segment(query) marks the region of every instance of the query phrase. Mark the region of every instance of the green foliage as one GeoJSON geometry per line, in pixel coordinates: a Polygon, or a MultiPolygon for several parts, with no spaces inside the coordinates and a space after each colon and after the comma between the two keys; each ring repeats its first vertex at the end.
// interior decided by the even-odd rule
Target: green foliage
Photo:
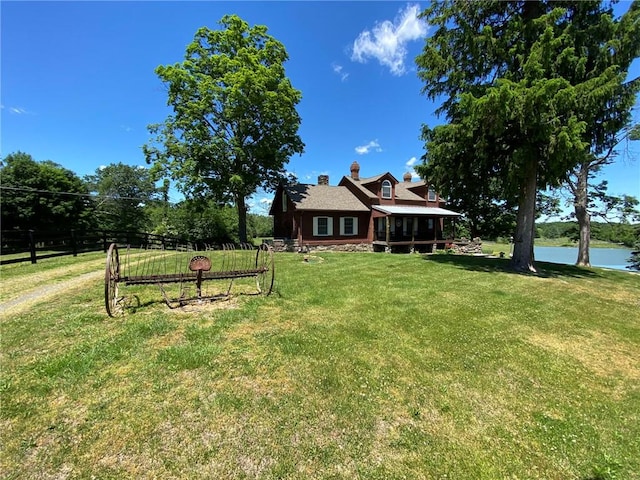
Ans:
{"type": "Polygon", "coordinates": [[[91,213],[91,202],[88,197],[88,189],[81,179],[72,172],[51,161],[36,162],[28,153],[16,152],[6,156],[1,164],[0,173],[2,189],[2,202],[1,217],[2,229],[33,229],[50,232],[70,229],[85,230],[94,226],[91,213]]]}
{"type": "Polygon", "coordinates": [[[292,87],[283,66],[288,57],[284,46],[268,34],[265,26],[251,26],[233,14],[220,20],[221,30],[199,29],[192,43],[187,48],[183,63],[158,67],[155,71],[168,88],[168,104],[174,111],[164,122],[149,127],[155,138],[143,148],[147,161],[154,164],[154,171],[159,174],[168,173],[187,196],[207,196],[217,203],[234,203],[238,210],[240,240],[246,240],[246,198],[260,188],[271,191],[286,175],[285,166],[290,156],[303,151],[304,145],[297,133],[301,121],[296,109],[302,94],[292,87]]]}
{"type": "Polygon", "coordinates": [[[165,222],[159,225],[154,232],[172,235],[190,239],[194,241],[215,244],[238,242],[237,229],[238,219],[236,210],[228,206],[221,206],[212,201],[188,199],[170,207],[165,222]]]}
{"type": "MultiPolygon", "coordinates": [[[[632,248],[636,242],[640,231],[640,225],[635,224],[619,223],[591,222],[591,239],[623,245],[632,248]]],[[[578,222],[573,221],[571,222],[545,222],[536,224],[536,235],[539,237],[549,239],[568,238],[574,241],[578,240],[579,227],[578,222]]]]}
{"type": "Polygon", "coordinates": [[[631,269],[640,271],[640,226],[636,226],[635,231],[635,240],[633,245],[634,249],[630,260],[630,264],[629,268],[631,269]]]}
{"type": "MultiPolygon", "coordinates": [[[[218,205],[213,200],[197,199],[188,199],[170,207],[166,213],[161,207],[155,207],[152,215],[152,219],[155,226],[153,233],[171,235],[211,244],[236,243],[240,241],[238,234],[238,217],[237,210],[227,205],[218,205]]],[[[273,223],[270,217],[252,214],[248,214],[247,231],[250,238],[272,236],[273,228],[273,223]]]]}
{"type": "Polygon", "coordinates": [[[422,16],[435,27],[435,34],[427,40],[423,52],[416,60],[419,76],[425,83],[423,92],[432,99],[444,99],[439,112],[446,114],[449,124],[423,128],[426,152],[423,166],[416,168],[422,176],[435,184],[445,196],[458,199],[467,215],[478,214],[475,204],[499,201],[518,206],[514,266],[519,269],[531,268],[536,194],[536,189],[560,185],[571,169],[586,158],[590,150],[597,151],[611,144],[616,131],[629,120],[629,86],[623,87],[627,65],[638,53],[639,39],[636,2],[630,8],[630,13],[620,20],[613,20],[611,9],[596,2],[500,2],[459,2],[451,0],[432,3],[422,16]]]}
{"type": "Polygon", "coordinates": [[[85,176],[85,179],[91,191],[96,194],[95,216],[100,229],[124,231],[147,231],[150,225],[148,213],[145,207],[151,205],[158,200],[159,193],[148,169],[143,167],[127,165],[120,163],[98,168],[94,175],[85,176]]]}

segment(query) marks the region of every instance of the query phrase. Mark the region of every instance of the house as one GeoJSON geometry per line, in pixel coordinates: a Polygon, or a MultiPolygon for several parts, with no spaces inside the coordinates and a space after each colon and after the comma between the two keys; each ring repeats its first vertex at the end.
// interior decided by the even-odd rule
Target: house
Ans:
{"type": "Polygon", "coordinates": [[[445,222],[452,223],[460,214],[443,208],[444,200],[423,181],[413,182],[411,174],[405,174],[401,183],[389,172],[372,177],[360,178],[360,164],[353,162],[348,176],[343,176],[337,186],[330,186],[328,175],[319,175],[317,185],[305,184],[282,185],[277,190],[269,213],[274,218],[274,238],[282,240],[294,249],[313,249],[324,247],[342,250],[407,251],[431,251],[437,248],[443,248],[447,240],[444,233],[445,222]]]}

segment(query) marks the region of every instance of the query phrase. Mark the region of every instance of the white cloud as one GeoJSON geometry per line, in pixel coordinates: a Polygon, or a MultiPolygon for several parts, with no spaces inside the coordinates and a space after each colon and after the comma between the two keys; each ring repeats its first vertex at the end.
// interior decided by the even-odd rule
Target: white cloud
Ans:
{"type": "Polygon", "coordinates": [[[376,152],[382,152],[382,149],[379,144],[377,140],[372,140],[374,141],[371,141],[365,145],[355,147],[355,152],[360,155],[368,154],[372,149],[376,152]]]}
{"type": "Polygon", "coordinates": [[[340,76],[342,82],[347,81],[345,80],[349,77],[349,73],[343,71],[343,66],[335,63],[332,63],[331,65],[333,72],[339,76],[340,76]]]}
{"type": "Polygon", "coordinates": [[[414,168],[415,165],[418,161],[417,157],[414,156],[409,159],[405,164],[405,166],[409,172],[410,172],[413,180],[416,180],[422,178],[416,172],[414,168]]]}
{"type": "Polygon", "coordinates": [[[351,59],[365,64],[368,58],[376,58],[380,64],[389,67],[392,74],[399,76],[404,74],[406,70],[404,62],[407,55],[406,43],[425,37],[427,33],[427,24],[418,18],[420,11],[420,4],[408,5],[404,10],[400,10],[396,19],[392,22],[388,20],[376,24],[371,31],[365,29],[354,41],[351,59]]]}
{"type": "MultiPolygon", "coordinates": [[[[9,112],[13,114],[22,115],[26,115],[31,114],[33,113],[21,107],[8,107],[9,112]]],[[[3,108],[4,110],[4,105],[3,108]]]]}

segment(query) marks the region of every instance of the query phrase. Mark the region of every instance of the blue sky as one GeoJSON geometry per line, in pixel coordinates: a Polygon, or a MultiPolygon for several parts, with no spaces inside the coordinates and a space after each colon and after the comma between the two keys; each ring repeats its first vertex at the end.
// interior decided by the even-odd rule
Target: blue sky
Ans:
{"type": "MultiPolygon", "coordinates": [[[[236,13],[250,24],[266,24],[270,34],[284,44],[290,58],[284,67],[294,87],[303,93],[298,109],[303,121],[299,132],[306,146],[304,155],[292,157],[287,168],[304,183],[315,183],[319,174],[329,174],[331,184],[337,183],[355,159],[360,163],[362,177],[389,171],[399,179],[423,156],[423,143],[420,139],[421,124],[436,125],[444,121],[433,116],[437,106],[421,95],[414,62],[429,31],[415,16],[428,3],[384,2],[52,2],[1,1],[1,114],[0,157],[19,150],[32,155],[37,160],[52,160],[82,176],[93,173],[102,165],[120,162],[132,165],[146,165],[141,148],[150,138],[146,125],[163,121],[170,112],[166,106],[166,92],[153,70],[159,65],[180,62],[198,27],[216,28],[222,15],[236,13]]],[[[633,142],[617,162],[603,172],[613,194],[629,194],[640,197],[640,142],[633,142]]],[[[272,194],[256,197],[254,211],[260,213],[272,194]]],[[[633,67],[633,75],[640,75],[637,60],[633,67]]],[[[624,11],[630,3],[622,2],[617,10],[624,11]]],[[[181,197],[174,191],[171,200],[178,201],[181,197]]]]}

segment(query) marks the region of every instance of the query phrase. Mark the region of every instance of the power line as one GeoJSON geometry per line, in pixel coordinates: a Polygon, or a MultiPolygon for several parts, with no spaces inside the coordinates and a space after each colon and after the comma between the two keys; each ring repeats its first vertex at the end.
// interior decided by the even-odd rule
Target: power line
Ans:
{"type": "Polygon", "coordinates": [[[51,191],[47,190],[24,187],[0,186],[0,189],[5,190],[9,190],[33,193],[43,193],[61,195],[77,196],[81,197],[94,198],[105,198],[117,200],[126,200],[149,201],[149,198],[131,197],[108,195],[89,194],[74,192],[51,191]]]}

